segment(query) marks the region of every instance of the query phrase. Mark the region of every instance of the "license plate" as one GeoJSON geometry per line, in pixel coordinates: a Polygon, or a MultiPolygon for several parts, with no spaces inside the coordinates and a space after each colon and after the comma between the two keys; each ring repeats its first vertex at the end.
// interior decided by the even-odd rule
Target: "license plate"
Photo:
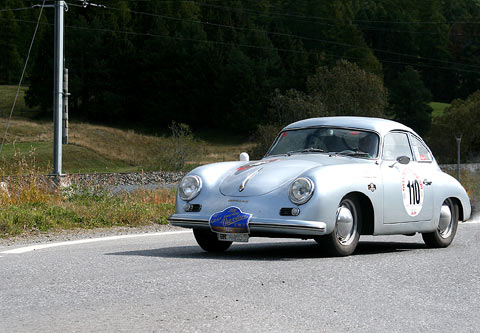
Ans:
{"type": "Polygon", "coordinates": [[[242,242],[248,242],[249,240],[249,236],[248,234],[240,233],[219,233],[217,234],[218,240],[223,241],[242,242]]]}

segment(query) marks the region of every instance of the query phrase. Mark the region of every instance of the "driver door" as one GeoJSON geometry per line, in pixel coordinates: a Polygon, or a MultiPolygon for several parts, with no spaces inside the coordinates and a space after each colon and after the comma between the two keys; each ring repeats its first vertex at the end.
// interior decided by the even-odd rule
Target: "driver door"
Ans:
{"type": "Polygon", "coordinates": [[[383,151],[383,160],[381,166],[381,170],[384,192],[384,224],[414,222],[428,220],[432,220],[432,214],[433,192],[430,187],[424,184],[425,174],[425,169],[418,166],[418,162],[414,160],[409,140],[408,134],[404,132],[391,132],[385,136],[383,151]],[[407,156],[410,160],[409,164],[402,164],[396,160],[401,156],[407,156]]]}

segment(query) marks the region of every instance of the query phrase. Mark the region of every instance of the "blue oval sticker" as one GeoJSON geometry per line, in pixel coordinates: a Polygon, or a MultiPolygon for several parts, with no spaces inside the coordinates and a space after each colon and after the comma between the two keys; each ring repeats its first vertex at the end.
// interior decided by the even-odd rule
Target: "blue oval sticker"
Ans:
{"type": "Polygon", "coordinates": [[[242,212],[238,207],[231,206],[220,212],[214,213],[210,218],[209,223],[210,227],[213,232],[222,233],[249,233],[249,229],[248,224],[252,214],[242,212]]]}

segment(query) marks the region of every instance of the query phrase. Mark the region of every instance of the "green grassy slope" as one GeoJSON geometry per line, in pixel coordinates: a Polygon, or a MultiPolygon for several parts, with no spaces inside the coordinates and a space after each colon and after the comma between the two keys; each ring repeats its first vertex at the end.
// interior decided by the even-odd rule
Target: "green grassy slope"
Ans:
{"type": "MultiPolygon", "coordinates": [[[[111,160],[97,153],[86,148],[74,145],[63,145],[63,171],[67,173],[107,172],[126,172],[139,170],[139,168],[117,160],[111,160]]],[[[17,143],[6,144],[3,148],[1,156],[1,165],[4,173],[9,174],[16,173],[12,169],[15,165],[14,161],[18,160],[24,157],[28,164],[34,157],[35,161],[35,166],[41,173],[48,173],[52,171],[53,142],[21,142],[17,143]]]]}
{"type": "Polygon", "coordinates": [[[432,118],[435,118],[439,116],[443,115],[444,110],[452,104],[437,102],[431,102],[429,105],[431,106],[433,110],[432,114],[432,118]]]}

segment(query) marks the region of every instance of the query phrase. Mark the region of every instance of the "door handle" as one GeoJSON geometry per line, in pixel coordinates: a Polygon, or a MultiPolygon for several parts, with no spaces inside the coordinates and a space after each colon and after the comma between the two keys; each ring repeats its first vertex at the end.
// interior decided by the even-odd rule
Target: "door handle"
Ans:
{"type": "Polygon", "coordinates": [[[426,179],[424,179],[423,182],[424,185],[431,185],[432,183],[433,182],[426,179]]]}

